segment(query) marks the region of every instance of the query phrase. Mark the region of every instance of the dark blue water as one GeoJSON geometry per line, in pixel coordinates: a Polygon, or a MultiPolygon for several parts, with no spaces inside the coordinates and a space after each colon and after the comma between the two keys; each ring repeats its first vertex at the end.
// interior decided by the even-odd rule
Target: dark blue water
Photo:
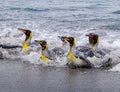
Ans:
{"type": "Polygon", "coordinates": [[[91,22],[96,22],[99,24],[96,20],[97,20],[101,23],[117,22],[115,20],[119,19],[119,10],[120,4],[119,6],[119,1],[115,0],[113,5],[113,1],[111,0],[94,0],[96,1],[88,0],[68,0],[49,0],[43,1],[45,0],[39,0],[35,1],[31,0],[27,1],[21,0],[22,1],[12,0],[1,1],[3,0],[0,1],[1,5],[0,8],[1,14],[0,12],[1,17],[0,19],[5,19],[5,20],[9,19],[17,21],[19,20],[20,21],[26,20],[39,21],[42,19],[42,21],[44,20],[48,21],[50,20],[54,21],[59,24],[64,22],[64,23],[68,22],[70,24],[75,21],[76,22],[78,22],[74,24],[90,22],[88,23],[91,24],[92,24],[91,22]],[[100,20],[102,21],[99,21],[100,20]]]}

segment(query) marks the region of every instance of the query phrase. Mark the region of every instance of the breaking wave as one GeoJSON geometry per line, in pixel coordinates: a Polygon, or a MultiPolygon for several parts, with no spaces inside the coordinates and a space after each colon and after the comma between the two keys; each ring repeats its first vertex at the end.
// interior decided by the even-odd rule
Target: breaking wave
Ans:
{"type": "MultiPolygon", "coordinates": [[[[120,34],[119,19],[120,21],[119,12],[119,7],[120,9],[119,1],[117,0],[114,1],[114,6],[112,0],[106,1],[98,0],[92,1],[94,0],[86,0],[82,1],[74,0],[51,0],[53,1],[45,0],[38,0],[35,2],[31,0],[29,4],[28,1],[24,0],[19,1],[15,0],[11,3],[12,2],[2,1],[4,0],[0,1],[1,4],[0,9],[0,41],[0,45],[9,46],[18,46],[19,48],[12,49],[14,48],[8,49],[0,48],[0,55],[1,59],[14,59],[17,61],[25,61],[30,63],[37,64],[42,63],[40,59],[41,54],[41,50],[40,46],[36,45],[30,47],[34,50],[28,54],[23,54],[20,47],[25,39],[25,35],[16,29],[19,28],[23,28],[31,30],[33,33],[32,43],[35,40],[45,40],[48,42],[50,50],[57,47],[61,47],[61,42],[59,38],[58,40],[58,36],[72,36],[76,38],[77,42],[76,46],[86,46],[88,43],[88,39],[85,35],[89,33],[95,33],[99,35],[100,37],[100,42],[98,48],[104,51],[105,50],[106,50],[110,51],[105,53],[104,57],[99,58],[93,57],[94,58],[89,58],[91,62],[97,66],[98,67],[109,67],[112,69],[110,70],[115,70],[120,71],[119,67],[120,57],[120,34]]],[[[65,56],[61,58],[57,57],[56,63],[53,64],[56,66],[65,66],[66,62],[67,47],[65,48],[66,52],[65,56]]]]}

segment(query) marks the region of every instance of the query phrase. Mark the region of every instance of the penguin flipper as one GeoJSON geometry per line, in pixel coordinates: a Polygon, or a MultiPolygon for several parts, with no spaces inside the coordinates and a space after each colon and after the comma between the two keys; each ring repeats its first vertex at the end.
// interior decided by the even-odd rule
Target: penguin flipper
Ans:
{"type": "Polygon", "coordinates": [[[85,58],[80,56],[79,58],[85,61],[86,62],[88,67],[91,68],[95,68],[95,67],[89,60],[85,58]]]}
{"type": "Polygon", "coordinates": [[[14,45],[2,45],[1,43],[0,47],[5,49],[9,49],[18,48],[22,48],[22,46],[14,45]]]}

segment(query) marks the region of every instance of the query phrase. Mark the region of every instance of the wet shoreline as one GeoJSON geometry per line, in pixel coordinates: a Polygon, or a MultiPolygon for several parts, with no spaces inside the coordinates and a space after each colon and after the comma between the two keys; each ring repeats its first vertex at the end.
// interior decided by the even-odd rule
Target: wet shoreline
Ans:
{"type": "Polygon", "coordinates": [[[33,65],[33,64],[16,61],[0,60],[0,88],[1,92],[89,92],[87,91],[94,92],[119,92],[120,90],[119,85],[120,87],[120,72],[113,72],[102,69],[71,69],[67,67],[47,67],[39,65],[33,65]]]}

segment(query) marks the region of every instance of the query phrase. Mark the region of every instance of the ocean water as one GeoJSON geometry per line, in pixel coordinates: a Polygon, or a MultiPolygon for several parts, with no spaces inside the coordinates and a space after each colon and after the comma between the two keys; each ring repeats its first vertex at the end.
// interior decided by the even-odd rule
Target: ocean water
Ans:
{"type": "MultiPolygon", "coordinates": [[[[111,58],[113,63],[118,63],[117,65],[112,67],[113,68],[109,70],[116,71],[120,71],[119,65],[120,59],[120,1],[116,0],[0,0],[0,42],[1,44],[12,45],[19,45],[21,46],[25,38],[25,35],[18,30],[18,28],[23,28],[31,30],[33,33],[33,37],[32,42],[34,42],[34,40],[45,40],[47,41],[49,45],[49,49],[51,49],[57,47],[61,47],[61,42],[59,38],[58,40],[58,36],[72,36],[76,38],[77,42],[77,46],[81,45],[84,46],[88,43],[88,39],[85,35],[89,33],[95,33],[99,34],[100,38],[99,48],[104,48],[110,50],[111,52],[107,54],[102,58],[93,59],[92,62],[101,64],[99,63],[103,62],[109,58],[111,58]]],[[[0,50],[5,58],[8,59],[15,59],[19,61],[26,61],[31,63],[38,64],[40,61],[40,50],[36,49],[31,52],[31,53],[26,55],[22,53],[21,52],[21,48],[8,50],[0,48],[0,50]]],[[[61,61],[58,57],[58,61],[60,66],[64,66],[66,62],[64,56],[61,61]]],[[[38,48],[36,47],[38,46],[34,47],[32,48],[38,48]]]]}

